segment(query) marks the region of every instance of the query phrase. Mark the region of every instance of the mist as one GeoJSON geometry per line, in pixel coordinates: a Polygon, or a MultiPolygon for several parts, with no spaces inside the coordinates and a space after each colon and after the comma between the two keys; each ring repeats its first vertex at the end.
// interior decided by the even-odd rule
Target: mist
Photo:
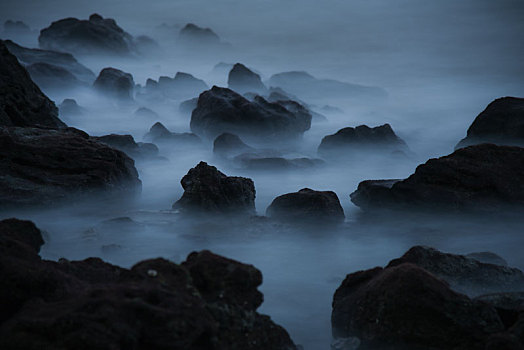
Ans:
{"type": "Polygon", "coordinates": [[[145,258],[164,257],[179,263],[192,251],[205,249],[255,266],[263,272],[264,303],[259,310],[287,329],[293,341],[307,349],[328,349],[331,341],[331,303],[334,291],[348,273],[385,264],[417,243],[453,253],[468,253],[488,250],[503,256],[512,267],[524,268],[522,222],[497,218],[430,215],[404,217],[365,217],[348,197],[364,179],[404,179],[428,159],[450,154],[476,116],[494,99],[504,96],[524,97],[524,39],[524,2],[516,0],[416,1],[361,0],[318,2],[309,0],[261,1],[110,1],[3,1],[0,5],[0,21],[21,20],[31,28],[31,34],[2,36],[28,48],[38,48],[38,31],[65,17],[88,18],[93,12],[114,20],[132,36],[147,35],[157,42],[161,51],[123,57],[93,54],[73,56],[97,76],[102,68],[113,67],[132,74],[136,84],[134,100],[120,101],[95,91],[89,84],[66,89],[58,86],[41,90],[58,105],[65,99],[74,99],[85,111],[80,115],[59,115],[64,122],[93,136],[112,134],[131,134],[140,143],[153,124],[160,122],[173,133],[190,132],[191,113],[179,110],[179,103],[195,97],[152,99],[143,94],[147,78],[174,77],[177,72],[188,72],[208,85],[227,87],[227,70],[214,69],[216,64],[241,62],[258,74],[269,89],[271,75],[291,71],[305,71],[314,77],[378,88],[385,92],[385,97],[342,97],[322,92],[298,99],[328,120],[312,121],[310,130],[289,146],[273,146],[242,138],[249,146],[272,151],[285,158],[320,158],[316,150],[324,137],[345,128],[364,124],[373,127],[388,123],[409,149],[400,158],[366,149],[347,157],[325,158],[322,165],[301,169],[288,168],[250,169],[213,154],[213,140],[202,139],[200,145],[177,142],[155,142],[159,148],[158,158],[134,158],[142,185],[141,195],[133,201],[107,201],[96,197],[84,202],[67,202],[53,208],[30,210],[14,209],[0,212],[0,218],[15,217],[32,220],[47,234],[41,256],[55,261],[63,257],[72,260],[96,256],[126,268],[145,258]],[[191,219],[170,208],[184,194],[179,180],[202,160],[228,175],[250,177],[255,183],[257,218],[191,219]],[[340,227],[306,228],[290,223],[276,223],[262,218],[275,197],[305,188],[335,191],[347,217],[340,227]],[[178,33],[188,22],[213,29],[223,45],[218,47],[183,48],[177,40],[178,33]],[[159,116],[150,118],[133,114],[141,106],[152,110],[159,116]]]}

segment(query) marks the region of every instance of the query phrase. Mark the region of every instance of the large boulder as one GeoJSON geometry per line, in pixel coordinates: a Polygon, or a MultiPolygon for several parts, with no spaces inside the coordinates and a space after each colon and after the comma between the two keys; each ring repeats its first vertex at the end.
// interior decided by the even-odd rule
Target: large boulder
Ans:
{"type": "Polygon", "coordinates": [[[524,149],[519,147],[501,146],[490,144],[483,144],[459,149],[450,155],[435,159],[431,159],[424,164],[418,166],[414,174],[404,180],[383,180],[377,181],[369,180],[360,183],[356,191],[351,194],[351,201],[365,210],[378,209],[386,209],[459,212],[486,212],[514,210],[521,209],[524,205],[524,149]]]}
{"type": "Polygon", "coordinates": [[[224,132],[234,133],[243,138],[247,138],[259,142],[288,142],[301,136],[311,125],[311,115],[300,113],[294,113],[279,104],[267,102],[264,98],[257,96],[254,101],[250,101],[230,89],[215,87],[202,93],[199,97],[197,107],[192,113],[190,125],[192,131],[209,139],[213,139],[224,132]]]}
{"type": "Polygon", "coordinates": [[[299,224],[307,223],[336,224],[343,222],[345,218],[344,213],[337,195],[332,191],[316,191],[308,188],[304,188],[297,192],[282,195],[275,198],[267,209],[266,214],[270,217],[279,220],[287,221],[299,224]]]}
{"type": "MultiPolygon", "coordinates": [[[[92,84],[96,77],[92,71],[78,62],[72,54],[48,50],[36,49],[23,47],[9,40],[5,40],[5,44],[10,52],[15,56],[16,56],[20,63],[27,66],[39,63],[44,63],[52,66],[59,67],[71,73],[75,78],[84,83],[92,84]]],[[[34,78],[30,71],[32,77],[34,78]]]]}
{"type": "Polygon", "coordinates": [[[353,156],[363,151],[370,151],[384,153],[388,155],[394,152],[403,152],[407,150],[406,143],[396,135],[388,123],[383,125],[371,128],[365,125],[361,125],[354,128],[350,127],[344,128],[332,135],[325,136],[322,140],[318,148],[318,154],[327,157],[353,156]]]}
{"type": "Polygon", "coordinates": [[[51,128],[60,128],[66,126],[58,117],[58,110],[52,101],[48,99],[31,79],[29,75],[22,65],[18,62],[17,58],[9,52],[3,41],[0,41],[0,126],[38,127],[51,128]]]}
{"type": "Polygon", "coordinates": [[[102,192],[114,194],[135,193],[141,184],[133,160],[120,151],[114,149],[104,144],[91,139],[85,132],[71,128],[56,130],[32,128],[6,127],[0,129],[0,206],[4,207],[44,205],[54,203],[72,197],[102,192]]]}
{"type": "Polygon", "coordinates": [[[252,71],[241,63],[236,63],[230,71],[228,77],[228,87],[238,93],[243,94],[247,92],[252,92],[260,94],[266,93],[266,88],[262,82],[260,76],[252,71]]]}
{"type": "Polygon", "coordinates": [[[160,258],[139,262],[130,269],[121,268],[107,263],[97,258],[91,258],[81,261],[69,261],[63,258],[59,262],[43,260],[37,255],[43,242],[40,231],[31,222],[9,219],[0,222],[0,272],[4,278],[0,288],[0,347],[4,349],[62,349],[71,348],[94,349],[114,349],[123,347],[133,349],[179,349],[198,350],[245,349],[256,350],[261,349],[290,350],[297,349],[286,331],[271,321],[269,317],[255,312],[262,301],[262,294],[256,289],[262,282],[261,273],[255,267],[222,257],[207,251],[193,253],[180,265],[160,258]]]}
{"type": "Polygon", "coordinates": [[[148,158],[152,158],[157,156],[159,151],[157,146],[152,143],[141,143],[143,142],[136,143],[132,135],[108,134],[110,135],[106,135],[97,137],[91,137],[95,140],[106,144],[112,147],[125,153],[134,159],[148,158]]]}
{"type": "Polygon", "coordinates": [[[133,37],[116,24],[115,19],[105,18],[97,14],[93,14],[86,20],[80,20],[76,18],[67,18],[54,22],[48,27],[41,30],[40,35],[38,39],[40,47],[47,50],[71,52],[77,54],[97,54],[126,55],[131,53],[133,49],[133,37]]]}
{"type": "Polygon", "coordinates": [[[333,336],[337,338],[355,337],[360,339],[363,349],[483,349],[488,338],[492,335],[504,331],[504,326],[497,313],[495,308],[481,301],[473,300],[450,289],[447,283],[415,264],[403,263],[399,265],[356,272],[348,275],[334,294],[332,315],[331,319],[333,336]]]}
{"type": "Polygon", "coordinates": [[[230,214],[255,214],[255,187],[252,180],[248,178],[238,177],[231,177],[224,174],[215,167],[211,166],[204,162],[200,162],[195,168],[190,169],[188,173],[182,178],[181,183],[184,190],[183,196],[176,202],[174,203],[173,208],[195,213],[230,214]]]}
{"type": "Polygon", "coordinates": [[[467,136],[457,144],[456,148],[460,148],[481,143],[492,143],[502,145],[507,145],[524,146],[524,98],[504,97],[495,100],[488,105],[485,110],[478,115],[467,131],[467,136]]]}
{"type": "Polygon", "coordinates": [[[104,94],[113,97],[121,99],[128,100],[133,98],[134,83],[133,76],[129,73],[124,72],[118,69],[109,67],[102,69],[94,83],[93,87],[104,94]]]}
{"type": "Polygon", "coordinates": [[[408,263],[414,264],[422,268],[436,276],[448,282],[451,288],[458,292],[473,296],[492,293],[524,291],[524,273],[518,269],[490,263],[484,263],[475,258],[468,256],[445,253],[439,251],[433,248],[421,246],[415,246],[408,250],[402,257],[393,260],[387,265],[390,267],[408,263]]]}

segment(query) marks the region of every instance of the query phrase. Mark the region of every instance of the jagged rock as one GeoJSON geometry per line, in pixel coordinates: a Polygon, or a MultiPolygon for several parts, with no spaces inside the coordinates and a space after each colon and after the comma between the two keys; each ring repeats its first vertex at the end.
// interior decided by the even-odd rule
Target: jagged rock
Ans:
{"type": "Polygon", "coordinates": [[[157,146],[152,143],[136,143],[132,135],[125,135],[111,134],[107,135],[98,137],[92,137],[93,139],[106,144],[112,147],[125,153],[134,159],[141,158],[149,158],[156,157],[159,151],[157,146]]]}
{"type": "Polygon", "coordinates": [[[26,68],[32,79],[41,89],[68,89],[80,86],[81,82],[70,72],[64,68],[46,63],[40,62],[26,66],[26,68]]]}
{"type": "Polygon", "coordinates": [[[213,153],[221,157],[234,157],[243,153],[248,152],[253,150],[253,148],[244,143],[238,136],[230,133],[222,133],[214,140],[213,147],[213,153]]]}
{"type": "Polygon", "coordinates": [[[40,259],[38,252],[43,242],[40,231],[30,222],[12,219],[0,221],[0,272],[4,279],[0,287],[0,347],[7,349],[63,349],[67,348],[106,349],[125,347],[139,350],[158,349],[218,350],[223,349],[258,349],[292,350],[297,349],[284,329],[255,311],[262,301],[262,294],[256,289],[262,282],[261,273],[255,267],[222,257],[207,251],[191,253],[182,266],[160,258],[139,262],[130,269],[119,268],[94,257],[77,262],[62,259],[57,262],[40,259]]]}
{"type": "Polygon", "coordinates": [[[189,23],[180,30],[179,35],[179,42],[180,42],[186,45],[196,46],[204,44],[205,45],[216,45],[220,43],[220,39],[217,34],[213,32],[210,28],[203,28],[191,23],[189,23]]]}
{"type": "Polygon", "coordinates": [[[78,62],[72,54],[47,50],[26,48],[19,45],[10,40],[6,40],[5,44],[10,52],[15,56],[16,56],[20,63],[27,66],[37,63],[43,63],[62,68],[74,75],[74,77],[80,81],[88,84],[92,84],[96,78],[93,72],[78,62]]]}
{"type": "Polygon", "coordinates": [[[447,283],[420,267],[408,263],[356,272],[348,275],[334,294],[332,315],[331,319],[334,338],[358,337],[361,341],[362,348],[385,349],[484,349],[485,343],[490,336],[504,331],[504,326],[494,308],[484,302],[473,300],[450,289],[447,283]]]}
{"type": "Polygon", "coordinates": [[[98,14],[94,14],[89,17],[89,20],[81,20],[74,18],[67,18],[54,22],[48,27],[41,30],[38,40],[41,48],[56,51],[64,51],[79,54],[110,54],[125,55],[130,54],[133,50],[133,40],[132,36],[117,25],[114,19],[104,18],[98,14]]]}
{"type": "Polygon", "coordinates": [[[318,148],[318,154],[327,157],[353,156],[364,150],[384,152],[389,155],[393,152],[400,151],[402,152],[407,150],[406,143],[396,135],[388,123],[383,125],[371,128],[365,125],[344,128],[332,135],[325,136],[322,140],[318,148]]]}
{"type": "Polygon", "coordinates": [[[150,109],[145,107],[140,107],[133,113],[135,117],[137,117],[145,119],[158,119],[159,117],[159,115],[157,113],[150,109]]]}
{"type": "Polygon", "coordinates": [[[311,116],[300,113],[295,114],[278,104],[268,102],[258,95],[252,103],[240,95],[229,89],[214,86],[211,90],[206,91],[199,96],[197,107],[192,114],[190,125],[192,131],[207,138],[212,139],[225,132],[233,133],[243,138],[250,138],[256,141],[265,142],[288,142],[301,136],[311,125],[311,116]]]}
{"type": "Polygon", "coordinates": [[[103,192],[114,194],[134,193],[139,189],[141,184],[133,161],[122,152],[90,139],[87,134],[79,130],[71,128],[59,130],[50,130],[33,128],[5,127],[0,129],[0,206],[5,207],[13,207],[46,205],[77,196],[103,192]]]}
{"type": "Polygon", "coordinates": [[[339,200],[335,192],[329,191],[316,191],[308,188],[304,188],[297,192],[282,195],[275,198],[267,209],[266,214],[270,217],[278,220],[282,220],[292,222],[299,224],[308,223],[335,224],[343,222],[345,218],[344,213],[339,200]]]}
{"type": "Polygon", "coordinates": [[[444,253],[432,248],[420,246],[413,247],[400,258],[392,260],[387,267],[395,266],[406,263],[414,264],[422,268],[436,276],[448,282],[451,288],[458,292],[474,296],[490,293],[507,292],[524,290],[524,273],[517,269],[504,266],[481,262],[473,258],[467,256],[444,253]]]}
{"type": "Polygon", "coordinates": [[[200,162],[195,168],[190,169],[188,173],[182,178],[181,183],[184,190],[183,196],[173,205],[173,209],[180,209],[196,213],[200,212],[220,214],[255,214],[255,189],[253,181],[247,178],[226,176],[215,167],[211,166],[204,162],[200,162]]]}
{"type": "Polygon", "coordinates": [[[318,79],[307,73],[302,71],[293,71],[276,74],[270,77],[269,81],[269,85],[273,87],[279,87],[288,92],[308,101],[311,100],[327,98],[383,98],[387,95],[383,89],[375,87],[370,87],[354,84],[346,83],[329,79],[318,79]]]}
{"type": "Polygon", "coordinates": [[[524,146],[524,98],[504,97],[495,100],[489,104],[483,112],[478,115],[467,131],[467,137],[462,140],[457,144],[456,149],[472,145],[484,143],[492,143],[500,145],[507,145],[524,146]]]}
{"type": "Polygon", "coordinates": [[[40,127],[51,128],[60,128],[66,126],[58,117],[58,110],[52,101],[49,100],[32,80],[26,70],[20,64],[14,55],[9,52],[3,41],[0,40],[0,126],[40,127]]]}
{"type": "Polygon", "coordinates": [[[365,210],[380,209],[410,210],[460,212],[506,212],[510,210],[516,210],[524,206],[524,189],[521,185],[524,181],[524,149],[516,147],[498,146],[491,144],[484,144],[459,149],[450,155],[435,159],[431,159],[424,164],[418,166],[414,174],[404,180],[385,180],[377,181],[369,180],[360,183],[357,190],[351,194],[351,201],[365,210]]]}
{"type": "Polygon", "coordinates": [[[76,100],[72,99],[64,99],[60,105],[59,106],[59,112],[60,116],[68,117],[81,116],[85,114],[86,110],[82,107],[77,104],[76,100]]]}
{"type": "Polygon", "coordinates": [[[149,140],[156,143],[161,143],[165,142],[188,146],[201,146],[202,142],[200,138],[196,135],[192,133],[175,133],[168,130],[164,125],[158,122],[151,127],[149,131],[144,137],[145,140],[149,140]]]}
{"type": "Polygon", "coordinates": [[[130,74],[114,68],[103,68],[99,74],[93,85],[95,89],[105,94],[121,99],[132,99],[133,97],[134,83],[133,76],[130,74]]]}
{"type": "Polygon", "coordinates": [[[247,92],[252,92],[260,94],[264,93],[266,90],[266,88],[262,82],[260,76],[252,71],[241,63],[236,63],[230,71],[228,77],[228,87],[238,93],[243,94],[247,92]]]}

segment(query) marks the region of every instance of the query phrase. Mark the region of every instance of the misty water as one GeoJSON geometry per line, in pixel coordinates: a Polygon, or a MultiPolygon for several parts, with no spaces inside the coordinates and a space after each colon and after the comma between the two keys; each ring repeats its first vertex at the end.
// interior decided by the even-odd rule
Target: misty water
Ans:
{"type": "MultiPolygon", "coordinates": [[[[328,349],[331,341],[330,319],[332,295],[347,273],[382,265],[417,244],[429,245],[444,251],[458,253],[490,250],[504,257],[510,265],[523,269],[524,226],[518,222],[487,217],[477,218],[430,216],[363,217],[361,210],[350,202],[349,195],[363,179],[405,178],[429,158],[450,154],[475,117],[494,99],[503,96],[524,96],[524,39],[524,7],[521,1],[344,1],[317,2],[308,0],[264,1],[101,1],[3,1],[0,5],[0,20],[19,19],[38,30],[63,17],[87,18],[92,12],[116,19],[118,24],[133,35],[148,34],[159,42],[164,52],[149,57],[123,58],[92,55],[75,57],[96,74],[104,67],[115,67],[132,74],[136,83],[144,85],[147,78],[172,77],[179,71],[189,73],[211,85],[227,85],[227,72],[212,69],[218,62],[242,62],[260,74],[265,82],[273,74],[293,70],[306,71],[317,77],[383,88],[388,93],[387,99],[340,99],[319,92],[317,97],[306,102],[319,108],[325,105],[337,107],[341,112],[323,113],[329,121],[314,123],[297,146],[286,150],[288,155],[315,157],[321,138],[346,126],[390,124],[398,136],[405,140],[412,152],[405,158],[377,158],[368,153],[347,161],[327,161],[326,166],[294,171],[247,171],[213,157],[211,140],[200,147],[185,148],[159,144],[162,160],[136,160],[136,166],[143,184],[141,197],[125,202],[95,198],[87,203],[74,202],[55,208],[0,213],[1,218],[14,216],[33,220],[45,233],[46,243],[40,255],[48,259],[81,259],[94,256],[128,268],[140,260],[161,256],[179,263],[192,251],[205,249],[255,266],[263,272],[264,303],[259,310],[287,329],[294,341],[308,349],[328,349]],[[189,220],[170,208],[182,194],[180,179],[202,159],[226,174],[249,177],[255,182],[257,212],[261,217],[275,196],[305,188],[336,191],[347,218],[341,228],[305,227],[272,223],[262,218],[217,221],[213,219],[189,220]],[[176,36],[161,36],[155,28],[162,23],[181,27],[189,22],[212,28],[230,47],[219,50],[182,50],[177,47],[176,36]]],[[[145,102],[116,102],[87,89],[55,89],[43,91],[58,104],[65,98],[73,98],[88,111],[84,115],[61,119],[69,125],[84,130],[91,135],[130,134],[139,142],[157,120],[173,132],[189,132],[190,114],[178,111],[179,101],[145,102]],[[132,114],[139,107],[149,107],[160,115],[158,120],[141,119],[132,114]]],[[[18,44],[37,48],[38,31],[18,44]]]]}

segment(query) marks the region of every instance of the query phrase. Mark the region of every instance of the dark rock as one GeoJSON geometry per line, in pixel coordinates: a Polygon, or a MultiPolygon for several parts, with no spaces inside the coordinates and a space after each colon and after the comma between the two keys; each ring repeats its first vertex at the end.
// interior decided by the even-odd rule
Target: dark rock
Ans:
{"type": "Polygon", "coordinates": [[[182,100],[195,96],[208,89],[207,84],[202,80],[196,78],[190,74],[181,72],[177,72],[174,78],[170,78],[165,76],[160,77],[158,83],[154,88],[165,96],[170,98],[182,100]]]}
{"type": "Polygon", "coordinates": [[[213,150],[214,154],[224,158],[233,157],[243,153],[248,152],[253,150],[253,148],[244,143],[238,136],[230,133],[223,133],[214,140],[213,146],[213,150]]]}
{"type": "Polygon", "coordinates": [[[387,152],[388,156],[391,152],[398,151],[404,151],[408,149],[405,142],[396,135],[389,124],[385,124],[373,128],[363,125],[354,128],[350,127],[344,128],[332,135],[325,136],[322,140],[318,148],[318,153],[323,156],[327,157],[338,156],[351,156],[364,150],[383,152],[387,152]]]}
{"type": "Polygon", "coordinates": [[[145,119],[158,119],[159,117],[159,115],[151,109],[143,107],[140,107],[134,112],[134,116],[145,119]]]}
{"type": "Polygon", "coordinates": [[[133,50],[133,39],[131,35],[126,32],[116,24],[115,20],[110,18],[104,19],[101,15],[94,14],[87,20],[81,20],[74,18],[67,18],[52,23],[49,27],[42,29],[38,38],[40,47],[44,49],[56,51],[63,51],[81,54],[110,54],[125,55],[130,54],[133,50]]]}
{"type": "Polygon", "coordinates": [[[262,82],[260,76],[249,69],[241,63],[236,63],[230,71],[228,77],[228,87],[233,90],[241,94],[248,92],[254,92],[260,94],[264,93],[266,90],[266,88],[262,82]]]}
{"type": "Polygon", "coordinates": [[[132,135],[125,135],[112,134],[98,137],[91,137],[95,140],[106,144],[112,147],[125,153],[129,156],[134,159],[143,158],[149,158],[156,157],[159,151],[155,144],[149,143],[136,143],[132,135]]]}
{"type": "Polygon", "coordinates": [[[38,252],[43,242],[39,231],[32,223],[13,219],[0,222],[0,272],[4,279],[0,287],[0,347],[4,349],[111,349],[124,347],[131,349],[177,349],[200,350],[243,349],[256,350],[261,349],[290,350],[297,349],[285,330],[254,310],[262,303],[262,295],[257,289],[262,280],[261,272],[253,267],[205,251],[191,254],[181,266],[163,259],[145,260],[126,270],[93,257],[79,262],[62,259],[57,262],[39,259],[38,252]]]}
{"type": "Polygon", "coordinates": [[[508,265],[507,261],[498,255],[494,253],[490,252],[473,252],[475,253],[470,253],[466,255],[466,257],[474,259],[482,263],[492,264],[497,265],[504,266],[508,266],[508,265]]]}
{"type": "Polygon", "coordinates": [[[506,327],[510,327],[518,322],[520,315],[524,315],[524,292],[505,292],[501,293],[493,293],[476,297],[475,300],[480,300],[493,306],[497,311],[502,321],[506,327]]]}
{"type": "Polygon", "coordinates": [[[215,45],[220,43],[220,39],[217,34],[213,32],[210,28],[203,28],[191,23],[189,23],[180,30],[179,35],[179,42],[180,42],[186,45],[202,45],[200,44],[208,45],[210,44],[215,45]]]}
{"type": "Polygon", "coordinates": [[[69,117],[80,116],[85,115],[86,111],[83,107],[80,107],[74,99],[64,99],[60,105],[59,106],[59,110],[60,116],[69,117]]]}
{"type": "Polygon", "coordinates": [[[255,214],[255,189],[253,181],[247,178],[226,176],[215,167],[211,166],[204,162],[200,162],[195,168],[190,169],[188,173],[182,178],[181,183],[184,190],[183,196],[173,205],[173,209],[181,209],[194,212],[204,212],[220,214],[255,214]]]}
{"type": "Polygon", "coordinates": [[[295,114],[278,104],[268,102],[258,95],[252,103],[240,95],[229,89],[214,86],[211,90],[206,91],[199,96],[197,107],[192,114],[190,126],[192,131],[199,135],[212,139],[225,132],[233,133],[243,138],[250,138],[262,142],[289,142],[301,136],[311,125],[311,115],[295,114]]]}
{"type": "Polygon", "coordinates": [[[345,218],[344,213],[337,195],[331,191],[316,191],[308,188],[304,188],[297,192],[286,194],[276,197],[267,209],[266,214],[271,218],[293,222],[298,224],[303,223],[331,223],[335,224],[343,222],[345,218]]]}
{"type": "Polygon", "coordinates": [[[58,117],[58,111],[53,102],[48,99],[31,79],[28,73],[8,50],[3,41],[0,41],[0,126],[40,127],[51,128],[60,128],[66,126],[58,117]]]}
{"type": "Polygon", "coordinates": [[[467,131],[467,137],[462,140],[457,144],[456,149],[472,145],[484,143],[492,143],[500,145],[512,145],[524,147],[524,98],[504,97],[495,100],[489,104],[483,112],[478,115],[467,131]]]}
{"type": "Polygon", "coordinates": [[[133,76],[130,74],[114,68],[104,68],[99,74],[93,85],[95,89],[103,93],[117,98],[124,99],[132,99],[133,97],[134,83],[133,76]]]}
{"type": "Polygon", "coordinates": [[[32,79],[41,89],[68,89],[80,86],[81,83],[72,73],[61,67],[45,63],[39,62],[27,66],[26,68],[32,79]]]}
{"type": "Polygon", "coordinates": [[[286,91],[306,100],[312,100],[326,98],[353,98],[357,99],[364,98],[383,98],[387,95],[383,89],[375,87],[370,87],[354,84],[346,83],[329,79],[318,79],[305,72],[295,71],[291,72],[286,72],[273,75],[269,80],[269,85],[273,87],[279,87],[286,91]]]}
{"type": "Polygon", "coordinates": [[[191,114],[193,110],[197,107],[198,99],[198,97],[197,97],[187,100],[186,100],[180,103],[179,107],[179,111],[186,114],[191,114]]]}
{"type": "Polygon", "coordinates": [[[477,260],[466,256],[444,253],[432,248],[420,246],[413,247],[400,258],[392,260],[387,267],[395,266],[406,263],[414,264],[422,268],[449,283],[450,287],[458,292],[474,296],[490,293],[517,291],[524,290],[524,273],[517,269],[508,267],[481,262],[477,260]]]}
{"type": "Polygon", "coordinates": [[[233,160],[241,167],[250,170],[264,171],[285,170],[299,170],[316,167],[325,164],[322,160],[318,159],[304,158],[285,158],[281,156],[277,156],[265,155],[265,153],[271,153],[271,149],[267,151],[259,151],[244,153],[233,158],[233,160]]]}
{"type": "Polygon", "coordinates": [[[423,211],[472,212],[506,212],[510,210],[515,210],[524,206],[524,189],[521,185],[524,181],[524,149],[516,147],[498,146],[491,144],[482,144],[457,150],[450,155],[436,159],[431,159],[424,164],[418,166],[414,174],[402,181],[388,180],[393,182],[389,188],[383,187],[381,182],[367,181],[360,183],[357,190],[351,194],[351,201],[365,210],[376,209],[406,209],[423,211]]]}
{"type": "Polygon", "coordinates": [[[332,329],[334,338],[357,337],[362,341],[362,348],[385,349],[484,349],[485,341],[492,335],[503,331],[504,327],[494,308],[483,302],[471,299],[450,289],[447,284],[422,268],[407,262],[399,265],[356,272],[347,276],[335,293],[333,301],[332,322],[332,329]]]}
{"type": "Polygon", "coordinates": [[[172,143],[177,144],[181,146],[201,146],[202,142],[200,138],[196,135],[192,133],[177,133],[169,131],[164,125],[158,122],[151,127],[149,131],[144,137],[144,139],[149,140],[155,143],[172,143]]]}
{"type": "Polygon", "coordinates": [[[69,128],[58,131],[33,128],[9,127],[11,128],[0,128],[0,202],[2,207],[21,206],[31,206],[49,204],[78,195],[85,195],[99,192],[107,192],[112,194],[136,192],[140,187],[140,181],[133,161],[123,153],[98,142],[89,139],[87,134],[79,130],[69,128]]]}

